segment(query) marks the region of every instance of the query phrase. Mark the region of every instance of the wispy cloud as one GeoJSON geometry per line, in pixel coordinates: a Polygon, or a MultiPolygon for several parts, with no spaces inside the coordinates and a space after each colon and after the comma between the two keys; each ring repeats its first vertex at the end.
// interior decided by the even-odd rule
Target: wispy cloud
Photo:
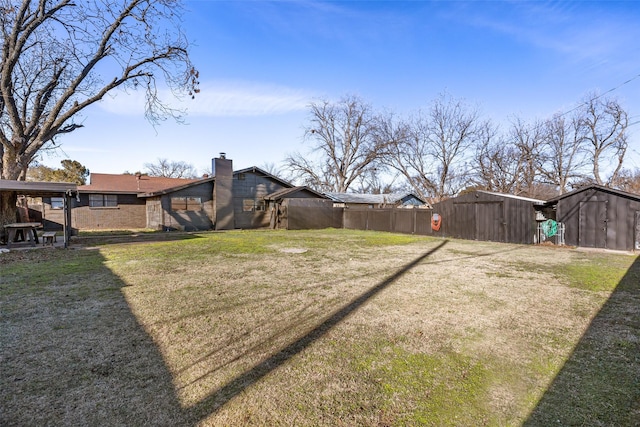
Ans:
{"type": "Polygon", "coordinates": [[[471,13],[456,16],[470,25],[501,33],[527,44],[567,55],[569,60],[607,62],[617,59],[625,53],[629,46],[633,46],[640,35],[636,24],[625,17],[624,13],[619,10],[610,10],[597,3],[586,6],[574,3],[540,2],[516,2],[507,7],[501,2],[498,14],[494,8],[476,9],[471,13]]]}
{"type": "MultiPolygon", "coordinates": [[[[221,117],[262,116],[285,114],[290,112],[304,110],[314,96],[311,92],[279,85],[237,81],[217,81],[201,84],[201,91],[193,98],[178,99],[169,90],[161,91],[160,96],[170,107],[187,111],[189,115],[221,117]]],[[[125,93],[121,92],[113,96],[107,97],[100,103],[100,107],[109,113],[125,115],[142,115],[144,111],[145,100],[143,91],[125,93]]]]}

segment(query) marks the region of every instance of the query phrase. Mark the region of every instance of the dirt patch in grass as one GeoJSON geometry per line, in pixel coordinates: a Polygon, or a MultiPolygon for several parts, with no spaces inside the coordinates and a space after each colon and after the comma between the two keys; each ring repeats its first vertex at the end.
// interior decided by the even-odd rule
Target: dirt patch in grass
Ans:
{"type": "Polygon", "coordinates": [[[577,420],[629,421],[629,407],[636,414],[640,389],[633,381],[623,381],[617,393],[610,390],[606,374],[624,371],[639,375],[638,345],[638,263],[629,255],[583,253],[568,249],[443,240],[393,234],[325,230],[302,232],[255,232],[195,233],[181,240],[104,245],[94,251],[49,251],[43,256],[7,254],[0,258],[0,322],[2,386],[0,424],[79,423],[137,425],[490,425],[545,425],[547,413],[569,425],[577,420]],[[580,375],[580,368],[591,373],[589,391],[599,385],[617,397],[606,410],[589,408],[591,398],[569,389],[575,398],[570,408],[558,396],[567,391],[569,382],[557,383],[559,377],[580,375]],[[613,350],[616,356],[592,363],[590,358],[613,350]],[[590,265],[587,279],[579,266],[590,265]]]}

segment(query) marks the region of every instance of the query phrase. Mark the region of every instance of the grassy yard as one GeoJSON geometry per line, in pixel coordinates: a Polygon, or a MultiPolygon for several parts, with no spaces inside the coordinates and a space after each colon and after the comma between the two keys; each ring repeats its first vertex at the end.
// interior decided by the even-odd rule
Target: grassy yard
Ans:
{"type": "Polygon", "coordinates": [[[144,233],[130,236],[88,237],[70,250],[41,249],[0,254],[0,425],[127,425],[409,426],[416,425],[459,426],[640,425],[640,259],[627,255],[554,248],[436,239],[407,235],[339,230],[313,231],[265,231],[181,234],[144,233]]]}

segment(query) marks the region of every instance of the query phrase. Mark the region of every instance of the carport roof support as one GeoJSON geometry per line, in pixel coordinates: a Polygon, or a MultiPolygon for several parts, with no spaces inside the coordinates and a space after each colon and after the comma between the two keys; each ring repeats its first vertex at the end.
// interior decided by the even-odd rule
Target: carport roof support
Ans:
{"type": "Polygon", "coordinates": [[[71,220],[69,199],[78,192],[76,183],[52,182],[34,182],[7,180],[0,179],[0,192],[14,192],[20,195],[35,197],[64,197],[64,202],[63,206],[64,212],[64,222],[63,226],[64,242],[65,248],[67,248],[71,229],[70,224],[71,220]]]}

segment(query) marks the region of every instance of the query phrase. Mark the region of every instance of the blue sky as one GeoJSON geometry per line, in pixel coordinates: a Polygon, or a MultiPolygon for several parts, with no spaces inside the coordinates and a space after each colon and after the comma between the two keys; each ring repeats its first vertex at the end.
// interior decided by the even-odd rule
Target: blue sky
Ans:
{"type": "MultiPolygon", "coordinates": [[[[81,120],[85,127],[60,138],[61,149],[43,158],[44,163],[57,168],[65,157],[77,160],[97,174],[144,170],[144,164],[162,158],[191,163],[202,173],[210,168],[210,159],[225,151],[234,162],[234,169],[280,163],[290,152],[306,150],[301,140],[310,102],[319,98],[338,99],[344,95],[358,95],[377,109],[404,115],[425,107],[443,91],[478,106],[483,116],[505,125],[514,115],[530,121],[574,108],[589,91],[611,92],[627,109],[632,123],[640,120],[640,4],[630,0],[621,2],[421,1],[240,1],[187,0],[183,27],[192,44],[192,58],[201,74],[201,92],[195,100],[176,104],[187,108],[186,125],[167,121],[156,127],[145,121],[143,100],[134,94],[117,94],[88,109],[81,120]]],[[[627,167],[640,167],[640,123],[630,127],[632,135],[627,167]]]]}

